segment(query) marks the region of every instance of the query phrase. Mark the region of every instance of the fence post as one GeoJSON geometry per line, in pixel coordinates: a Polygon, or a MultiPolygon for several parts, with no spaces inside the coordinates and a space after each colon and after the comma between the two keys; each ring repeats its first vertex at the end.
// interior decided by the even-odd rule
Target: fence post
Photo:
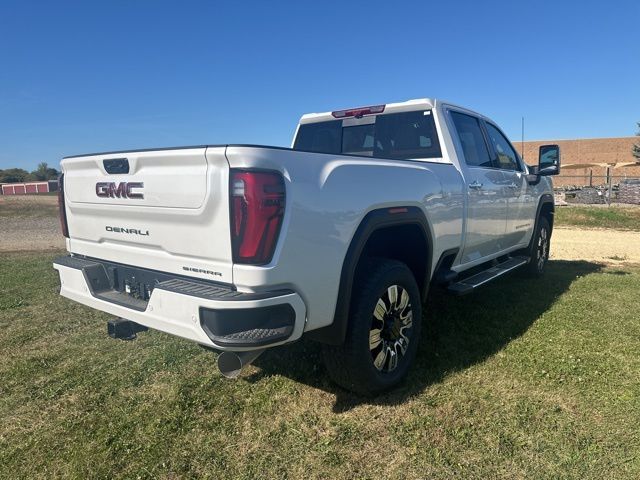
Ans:
{"type": "Polygon", "coordinates": [[[614,176],[610,175],[608,177],[608,204],[610,207],[612,200],[612,191],[613,177],[614,176]]]}

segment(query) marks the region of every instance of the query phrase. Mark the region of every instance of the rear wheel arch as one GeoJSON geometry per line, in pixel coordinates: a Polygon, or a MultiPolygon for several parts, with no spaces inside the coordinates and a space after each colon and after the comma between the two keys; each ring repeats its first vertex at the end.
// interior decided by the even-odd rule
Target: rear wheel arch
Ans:
{"type": "Polygon", "coordinates": [[[423,301],[426,296],[430,280],[433,248],[431,228],[423,211],[419,207],[409,206],[378,209],[369,212],[362,220],[353,236],[343,262],[333,324],[306,333],[308,338],[324,343],[337,345],[343,343],[348,326],[353,288],[357,280],[358,273],[366,262],[367,258],[378,257],[398,260],[406,264],[415,276],[423,301]]]}
{"type": "Polygon", "coordinates": [[[358,295],[354,295],[352,309],[344,342],[340,345],[323,345],[323,359],[328,372],[333,381],[339,385],[361,395],[371,396],[394,387],[404,379],[411,367],[417,351],[420,335],[422,316],[421,294],[412,272],[405,263],[387,258],[369,258],[365,263],[366,274],[358,280],[358,295]]]}

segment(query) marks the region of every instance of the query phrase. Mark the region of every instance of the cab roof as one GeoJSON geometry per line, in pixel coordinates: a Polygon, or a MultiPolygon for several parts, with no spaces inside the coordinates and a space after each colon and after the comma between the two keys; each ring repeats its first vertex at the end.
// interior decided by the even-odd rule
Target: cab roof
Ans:
{"type": "Polygon", "coordinates": [[[414,99],[402,102],[352,108],[341,110],[318,113],[308,113],[303,115],[298,123],[302,124],[306,124],[334,120],[344,117],[346,111],[348,116],[355,116],[352,112],[364,111],[364,115],[375,114],[397,113],[401,112],[432,109],[436,108],[439,104],[446,104],[475,114],[480,115],[465,108],[437,99],[426,98],[414,99]],[[366,111],[370,109],[373,110],[380,107],[384,108],[382,112],[376,113],[373,111],[370,113],[366,111]]]}

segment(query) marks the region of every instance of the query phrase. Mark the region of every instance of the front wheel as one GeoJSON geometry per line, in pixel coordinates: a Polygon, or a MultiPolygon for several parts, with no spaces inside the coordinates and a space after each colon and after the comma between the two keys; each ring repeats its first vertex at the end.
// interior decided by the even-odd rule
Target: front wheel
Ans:
{"type": "Polygon", "coordinates": [[[549,223],[547,219],[543,217],[539,218],[536,230],[534,234],[532,245],[530,251],[530,261],[524,268],[527,275],[534,278],[539,277],[543,274],[549,257],[551,231],[549,223]]]}
{"type": "Polygon", "coordinates": [[[359,276],[361,280],[355,285],[350,319],[344,344],[337,346],[325,345],[323,351],[324,361],[331,378],[342,387],[363,395],[373,395],[393,387],[403,380],[415,358],[422,320],[421,299],[417,283],[410,269],[402,262],[386,259],[375,259],[370,261],[364,272],[359,276]]]}

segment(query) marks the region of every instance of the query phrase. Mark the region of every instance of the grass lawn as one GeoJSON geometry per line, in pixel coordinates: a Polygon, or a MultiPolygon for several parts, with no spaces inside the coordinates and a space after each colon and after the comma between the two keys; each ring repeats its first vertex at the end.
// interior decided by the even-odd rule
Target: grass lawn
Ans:
{"type": "Polygon", "coordinates": [[[4,196],[0,195],[0,220],[4,217],[21,218],[35,218],[58,217],[57,193],[51,193],[50,194],[11,196],[4,196]]]}
{"type": "Polygon", "coordinates": [[[573,226],[593,228],[605,228],[612,229],[640,231],[640,207],[592,206],[565,206],[563,207],[556,207],[555,220],[555,226],[573,226]]]}
{"type": "Polygon", "coordinates": [[[59,297],[50,254],[2,254],[0,266],[0,478],[184,478],[484,478],[640,478],[640,267],[605,267],[585,262],[551,262],[544,280],[506,278],[462,299],[433,294],[425,311],[427,324],[415,368],[402,388],[372,400],[358,398],[328,383],[317,345],[306,341],[267,352],[237,381],[224,380],[215,369],[215,355],[181,339],[150,330],[132,342],[114,341],[105,334],[107,316],[59,297]]]}

